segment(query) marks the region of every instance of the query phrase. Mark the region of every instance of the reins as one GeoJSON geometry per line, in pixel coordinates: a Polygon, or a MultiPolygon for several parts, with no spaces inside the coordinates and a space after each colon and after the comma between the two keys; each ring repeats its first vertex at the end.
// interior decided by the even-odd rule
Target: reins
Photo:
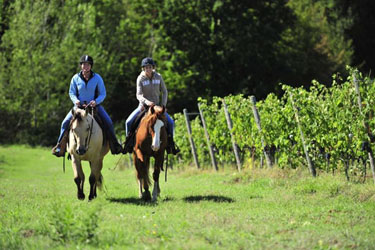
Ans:
{"type": "MultiPolygon", "coordinates": [[[[89,134],[85,141],[85,149],[87,152],[89,144],[91,140],[92,130],[93,130],[94,114],[94,108],[91,108],[91,114],[92,118],[91,123],[89,134]]],[[[65,174],[65,155],[64,153],[63,162],[63,171],[65,174]]],[[[70,126],[69,130],[71,130],[71,124],[72,124],[74,120],[72,120],[70,124],[70,126]]],[[[84,108],[85,110],[90,107],[88,106],[87,106],[84,108]]],[[[68,160],[70,159],[68,153],[68,160]]],[[[76,138],[74,137],[75,142],[76,142],[76,138]]]]}
{"type": "MultiPolygon", "coordinates": [[[[87,152],[88,148],[88,147],[91,140],[92,130],[93,130],[94,114],[94,110],[95,109],[91,108],[91,114],[92,118],[91,116],[92,119],[90,128],[89,135],[86,139],[85,144],[85,148],[87,152]]],[[[85,110],[87,108],[86,106],[85,110]]]]}
{"type": "Polygon", "coordinates": [[[65,154],[64,152],[63,161],[63,173],[65,173],[65,154]]]}
{"type": "Polygon", "coordinates": [[[167,178],[168,164],[168,153],[166,153],[166,160],[165,175],[165,182],[167,182],[167,178]]]}
{"type": "MultiPolygon", "coordinates": [[[[87,151],[91,140],[92,130],[93,130],[94,114],[94,110],[95,109],[91,108],[91,115],[92,117],[91,124],[89,132],[89,135],[86,137],[85,142],[85,150],[87,151]]],[[[77,142],[75,136],[74,138],[75,142],[77,142]]],[[[89,107],[88,106],[84,108],[85,110],[89,107]]]]}
{"type": "MultiPolygon", "coordinates": [[[[93,130],[94,114],[94,108],[91,108],[91,114],[92,118],[91,123],[89,134],[85,141],[85,149],[87,152],[89,144],[91,140],[92,130],[93,130]]],[[[65,174],[65,155],[64,153],[63,162],[63,171],[65,174]]],[[[72,124],[74,120],[70,121],[69,130],[71,130],[71,124],[72,124]]],[[[85,110],[90,107],[88,106],[84,107],[85,110]]],[[[68,160],[70,159],[68,153],[68,160]]],[[[76,138],[74,137],[75,142],[76,142],[76,138]]]]}

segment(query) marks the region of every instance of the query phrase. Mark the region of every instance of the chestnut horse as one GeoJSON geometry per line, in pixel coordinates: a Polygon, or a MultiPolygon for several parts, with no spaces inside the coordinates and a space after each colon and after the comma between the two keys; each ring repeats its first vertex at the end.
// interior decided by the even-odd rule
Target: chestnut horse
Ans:
{"type": "Polygon", "coordinates": [[[137,174],[137,179],[139,187],[139,197],[146,201],[150,201],[151,197],[149,187],[151,184],[149,176],[149,169],[150,157],[154,157],[155,160],[153,176],[154,185],[152,195],[152,201],[155,202],[160,193],[159,179],[160,171],[163,170],[164,154],[167,144],[167,134],[166,127],[167,123],[165,113],[165,107],[155,106],[151,106],[148,111],[142,119],[136,133],[135,144],[133,152],[133,157],[137,174]],[[141,192],[143,188],[145,192],[141,192]]]}
{"type": "Polygon", "coordinates": [[[109,152],[109,144],[107,140],[104,144],[103,142],[104,138],[102,129],[93,117],[93,115],[88,112],[89,109],[74,108],[72,111],[73,117],[70,125],[68,149],[67,150],[71,157],[74,176],[74,180],[77,186],[78,191],[77,194],[78,199],[83,200],[85,199],[84,191],[83,187],[84,187],[85,176],[82,168],[81,161],[89,161],[91,170],[91,173],[89,178],[90,188],[89,201],[97,197],[96,188],[101,188],[103,177],[101,173],[104,156],[109,152]]]}

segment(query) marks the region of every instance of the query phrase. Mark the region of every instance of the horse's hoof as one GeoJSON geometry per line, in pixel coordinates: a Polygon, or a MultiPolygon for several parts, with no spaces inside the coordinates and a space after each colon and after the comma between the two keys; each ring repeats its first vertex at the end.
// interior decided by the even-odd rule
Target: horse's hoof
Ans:
{"type": "Polygon", "coordinates": [[[95,196],[89,196],[89,201],[91,201],[97,197],[95,196]]]}
{"type": "Polygon", "coordinates": [[[147,202],[151,201],[151,195],[149,191],[145,191],[142,195],[142,199],[147,202]]]}
{"type": "Polygon", "coordinates": [[[84,200],[85,199],[85,195],[83,193],[81,194],[78,193],[77,198],[80,200],[84,200]]]}

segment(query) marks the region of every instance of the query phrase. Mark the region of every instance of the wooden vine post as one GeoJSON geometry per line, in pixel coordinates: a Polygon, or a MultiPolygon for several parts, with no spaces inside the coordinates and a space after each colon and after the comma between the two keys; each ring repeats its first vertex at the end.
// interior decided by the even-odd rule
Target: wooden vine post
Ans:
{"type": "Polygon", "coordinates": [[[241,170],[241,164],[238,149],[238,147],[235,141],[232,131],[232,121],[229,113],[228,110],[227,106],[224,99],[222,99],[222,102],[224,107],[225,115],[227,122],[228,128],[230,132],[231,139],[234,152],[237,165],[237,168],[240,173],[241,170]]]}
{"type": "Polygon", "coordinates": [[[314,178],[315,176],[316,178],[316,171],[314,166],[309,156],[307,147],[305,143],[304,135],[302,130],[299,118],[298,110],[294,103],[293,96],[291,92],[289,92],[291,101],[295,114],[295,118],[297,123],[301,138],[305,155],[308,165],[310,172],[314,178]]]}
{"type": "Polygon", "coordinates": [[[198,108],[200,115],[203,127],[204,127],[205,135],[209,152],[211,159],[212,166],[216,172],[217,170],[218,172],[218,168],[214,152],[211,144],[210,139],[207,128],[206,123],[204,118],[202,109],[201,108],[200,103],[198,103],[198,108]]]}
{"type": "Polygon", "coordinates": [[[192,136],[192,132],[190,124],[189,116],[189,112],[188,114],[187,109],[183,109],[183,111],[185,118],[188,134],[189,139],[191,147],[191,149],[195,164],[198,169],[200,168],[197,155],[196,153],[196,149],[194,141],[192,136]]]}
{"type": "MultiPolygon", "coordinates": [[[[362,113],[362,103],[361,98],[358,81],[355,74],[354,72],[352,76],[357,96],[358,104],[361,115],[362,113]]],[[[372,146],[369,146],[368,153],[369,160],[374,182],[375,184],[375,175],[374,160],[373,153],[371,147],[372,146]]],[[[369,125],[364,119],[363,121],[363,125],[368,137],[369,137],[369,141],[371,141],[370,134],[370,130],[369,125]]]]}
{"type": "Polygon", "coordinates": [[[264,137],[263,136],[261,126],[260,118],[259,113],[256,106],[256,100],[255,96],[250,96],[250,101],[251,101],[254,118],[257,125],[257,127],[261,136],[261,142],[265,158],[266,158],[266,162],[268,167],[272,168],[272,162],[270,157],[268,153],[265,149],[264,137]]]}

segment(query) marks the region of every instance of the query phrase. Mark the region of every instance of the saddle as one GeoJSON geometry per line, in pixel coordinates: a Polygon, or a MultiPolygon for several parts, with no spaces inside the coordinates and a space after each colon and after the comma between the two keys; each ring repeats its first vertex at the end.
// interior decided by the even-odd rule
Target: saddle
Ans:
{"type": "Polygon", "coordinates": [[[147,112],[149,107],[145,106],[144,107],[141,111],[137,116],[132,124],[128,135],[125,142],[124,149],[124,153],[132,153],[135,143],[135,138],[136,132],[139,126],[140,122],[144,116],[147,112]]]}
{"type": "Polygon", "coordinates": [[[105,127],[103,122],[101,118],[95,110],[94,115],[94,119],[98,124],[102,130],[103,138],[103,145],[105,145],[105,144],[109,138],[109,133],[107,128],[105,127]]]}

